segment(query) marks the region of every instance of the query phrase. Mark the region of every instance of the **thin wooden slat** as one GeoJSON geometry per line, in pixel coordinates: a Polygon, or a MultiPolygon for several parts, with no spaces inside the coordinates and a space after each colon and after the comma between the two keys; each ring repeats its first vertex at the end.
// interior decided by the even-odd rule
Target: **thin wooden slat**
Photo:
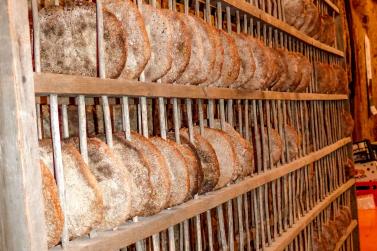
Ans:
{"type": "Polygon", "coordinates": [[[320,202],[311,210],[303,217],[298,221],[273,243],[270,247],[266,248],[266,251],[281,251],[285,249],[296,237],[302,230],[306,228],[307,225],[311,222],[326,208],[337,198],[352,187],[356,181],[353,179],[347,182],[333,192],[322,201],[320,202]]]}
{"type": "Polygon", "coordinates": [[[111,96],[162,97],[173,98],[216,99],[252,99],[291,100],[348,100],[347,95],[333,94],[297,93],[262,91],[250,91],[220,88],[215,88],[192,86],[164,84],[147,83],[131,80],[100,79],[98,78],[78,76],[46,73],[40,74],[35,73],[34,78],[36,95],[58,94],[61,96],[73,96],[77,95],[94,96],[103,96],[101,95],[111,96]]]}
{"type": "MultiPolygon", "coordinates": [[[[313,162],[350,143],[351,138],[345,138],[316,152],[311,153],[305,157],[266,172],[256,176],[247,178],[239,183],[231,185],[218,191],[211,192],[196,199],[168,210],[165,210],[158,214],[147,218],[142,218],[136,223],[131,223],[124,226],[120,226],[116,231],[99,233],[97,238],[92,239],[78,240],[71,241],[69,246],[64,251],[76,250],[74,251],[87,250],[108,250],[112,248],[117,248],[127,246],[140,239],[148,237],[155,233],[163,230],[184,220],[200,214],[225,202],[263,185],[279,178],[289,173],[299,169],[313,162]]],[[[59,246],[52,250],[62,250],[59,246]]]]}

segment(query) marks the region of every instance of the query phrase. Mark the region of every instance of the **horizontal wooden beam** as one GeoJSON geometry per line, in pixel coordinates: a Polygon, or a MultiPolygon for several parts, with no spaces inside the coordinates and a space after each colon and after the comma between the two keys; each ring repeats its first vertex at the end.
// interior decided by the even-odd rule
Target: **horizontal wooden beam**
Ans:
{"type": "MultiPolygon", "coordinates": [[[[116,231],[99,232],[95,238],[89,239],[73,240],[64,251],[99,251],[116,250],[134,243],[139,240],[143,239],[168,228],[194,216],[202,213],[238,196],[286,175],[324,157],[329,154],[351,142],[351,138],[345,138],[318,151],[312,153],[304,157],[287,164],[252,177],[247,178],[243,181],[229,186],[220,190],[211,192],[173,208],[165,210],[156,215],[145,218],[140,218],[138,222],[131,222],[120,227],[116,231]]],[[[53,250],[63,250],[59,246],[53,250]]]]}
{"type": "Polygon", "coordinates": [[[285,92],[255,91],[251,91],[222,88],[210,88],[197,86],[179,85],[150,83],[128,80],[100,79],[99,78],[78,76],[46,73],[34,73],[35,91],[36,95],[58,94],[64,96],[74,96],[78,95],[95,96],[100,96],[104,95],[111,96],[135,96],[177,98],[210,99],[252,99],[275,100],[347,100],[349,96],[338,94],[293,93],[285,92]]]}
{"type": "Polygon", "coordinates": [[[340,250],[344,243],[349,237],[357,226],[358,225],[357,220],[352,220],[351,224],[348,227],[345,234],[343,235],[337,243],[335,248],[334,251],[336,251],[340,250]]]}
{"type": "MultiPolygon", "coordinates": [[[[328,52],[341,57],[344,57],[344,52],[337,49],[333,47],[323,43],[305,34],[298,30],[294,27],[259,9],[255,6],[243,0],[222,0],[223,3],[227,5],[237,9],[258,19],[280,30],[285,32],[294,37],[306,43],[324,51],[328,52]]],[[[336,11],[339,12],[339,9],[335,5],[330,3],[330,0],[325,2],[336,11]]]]}
{"type": "Polygon", "coordinates": [[[337,198],[342,194],[348,190],[354,185],[355,181],[353,178],[346,183],[341,186],[324,199],[323,201],[319,203],[311,210],[307,214],[301,218],[290,228],[274,241],[272,245],[266,248],[265,251],[283,251],[298,235],[302,231],[325,209],[337,198]]]}

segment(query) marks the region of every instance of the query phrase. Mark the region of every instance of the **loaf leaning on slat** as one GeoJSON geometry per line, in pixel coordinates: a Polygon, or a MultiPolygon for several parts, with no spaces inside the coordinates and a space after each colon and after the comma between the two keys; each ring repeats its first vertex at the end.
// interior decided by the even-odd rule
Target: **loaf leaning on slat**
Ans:
{"type": "Polygon", "coordinates": [[[144,70],[145,76],[145,81],[155,81],[161,78],[171,69],[173,57],[172,52],[173,54],[173,28],[171,23],[166,13],[159,9],[152,7],[151,5],[143,4],[141,10],[142,15],[145,23],[148,36],[151,46],[151,56],[144,70]]]}
{"type": "MultiPolygon", "coordinates": [[[[64,175],[66,201],[65,202],[65,209],[69,238],[71,239],[88,234],[91,230],[96,229],[102,222],[104,214],[103,197],[100,187],[94,176],[73,144],[66,143],[62,142],[62,155],[64,175]]],[[[53,154],[52,141],[47,139],[39,141],[39,147],[40,157],[50,170],[53,170],[53,154]]]]}
{"type": "Polygon", "coordinates": [[[177,144],[173,141],[169,140],[165,140],[159,137],[154,137],[149,140],[157,147],[158,147],[166,160],[171,180],[171,190],[169,202],[169,207],[177,205],[184,202],[189,196],[190,188],[190,182],[187,164],[184,157],[177,148],[177,144]]]}
{"type": "Polygon", "coordinates": [[[221,44],[224,50],[224,59],[221,71],[221,74],[219,79],[211,84],[210,86],[215,87],[228,87],[237,80],[240,71],[241,61],[238,51],[238,49],[233,37],[229,34],[222,30],[220,32],[221,44]]]}
{"type": "Polygon", "coordinates": [[[195,46],[197,50],[197,55],[191,55],[191,57],[198,56],[198,58],[194,58],[190,61],[189,65],[182,75],[177,80],[177,84],[189,84],[196,85],[206,82],[215,64],[216,56],[216,40],[214,31],[201,19],[195,16],[188,15],[184,18],[186,23],[190,28],[192,32],[194,37],[193,39],[196,44],[200,44],[202,45],[195,46]]]}
{"type": "MultiPolygon", "coordinates": [[[[219,164],[220,174],[218,182],[215,189],[221,188],[238,178],[238,174],[237,170],[239,169],[239,163],[236,155],[236,151],[233,145],[230,137],[224,132],[218,129],[204,128],[204,131],[202,135],[211,145],[215,151],[219,164]]],[[[196,134],[200,134],[200,129],[197,127],[195,127],[194,130],[196,134]]]]}
{"type": "Polygon", "coordinates": [[[120,75],[119,79],[137,79],[145,67],[151,55],[151,48],[143,19],[135,3],[130,0],[104,0],[102,1],[104,8],[116,16],[121,23],[127,39],[126,43],[127,49],[127,58],[125,66],[120,75]]]}
{"type": "MultiPolygon", "coordinates": [[[[129,182],[131,185],[131,210],[130,217],[139,216],[150,215],[152,210],[147,206],[152,199],[153,190],[150,179],[150,167],[143,153],[134,147],[127,141],[121,138],[114,135],[113,140],[113,144],[112,151],[115,157],[118,158],[128,171],[130,179],[129,182]]],[[[105,140],[105,135],[98,135],[99,139],[105,140]]]]}
{"type": "Polygon", "coordinates": [[[52,173],[48,168],[45,163],[41,159],[40,165],[42,180],[42,191],[44,203],[44,212],[46,223],[48,249],[58,244],[63,231],[64,217],[63,211],[62,211],[59,198],[57,187],[54,177],[52,173]]]}
{"type": "MultiPolygon", "coordinates": [[[[214,149],[210,143],[203,137],[199,133],[194,133],[194,144],[195,150],[198,156],[200,161],[203,174],[203,180],[199,189],[199,193],[202,194],[213,190],[216,186],[218,182],[220,175],[220,171],[219,162],[214,149]]],[[[184,140],[184,142],[189,142],[189,136],[187,127],[180,129],[180,134],[181,140],[184,140]]]]}
{"type": "Polygon", "coordinates": [[[290,124],[285,124],[283,129],[285,134],[286,146],[285,148],[285,144],[283,145],[284,153],[288,155],[286,156],[289,156],[289,159],[294,160],[298,155],[299,147],[301,143],[301,138],[296,129],[289,125],[290,124]]]}
{"type": "Polygon", "coordinates": [[[253,153],[253,148],[251,142],[246,140],[228,123],[224,122],[224,129],[221,128],[221,124],[219,120],[216,120],[214,126],[217,129],[221,129],[226,133],[229,135],[233,145],[236,151],[236,155],[239,163],[239,168],[237,171],[238,175],[241,180],[245,177],[249,176],[254,172],[253,153]]]}
{"type": "MultiPolygon", "coordinates": [[[[145,137],[135,132],[131,132],[131,141],[127,142],[141,152],[148,164],[150,168],[150,180],[153,191],[152,192],[152,199],[149,201],[148,206],[151,214],[156,213],[167,207],[169,202],[171,191],[171,180],[169,174],[168,165],[164,157],[159,149],[145,137]]],[[[124,139],[126,134],[122,131],[121,133],[117,133],[117,137],[124,139]]]]}
{"type": "Polygon", "coordinates": [[[192,40],[192,33],[188,25],[182,20],[185,18],[184,14],[167,10],[162,10],[163,13],[165,13],[173,29],[172,37],[173,43],[172,61],[172,65],[170,69],[162,78],[162,83],[173,83],[179,78],[186,68],[190,61],[192,40]]]}
{"type": "Polygon", "coordinates": [[[253,76],[255,71],[255,67],[254,57],[252,49],[249,45],[249,41],[247,36],[244,34],[240,34],[232,33],[232,36],[234,40],[237,47],[239,58],[240,56],[240,67],[239,74],[236,80],[231,85],[232,88],[236,88],[244,86],[253,76]]]}
{"type": "MultiPolygon", "coordinates": [[[[130,174],[126,167],[119,158],[117,158],[106,144],[98,138],[88,138],[87,142],[88,148],[88,155],[89,161],[88,165],[92,173],[95,177],[103,195],[104,205],[104,219],[98,229],[102,230],[106,230],[114,228],[123,223],[131,217],[131,189],[130,174]]],[[[80,142],[78,138],[71,138],[67,141],[75,145],[78,150],[80,142]]]]}
{"type": "Polygon", "coordinates": [[[284,0],[283,7],[284,14],[285,18],[285,21],[289,24],[299,29],[304,25],[306,17],[305,16],[305,1],[303,0],[284,0]]]}
{"type": "MultiPolygon", "coordinates": [[[[49,72],[61,74],[80,75],[93,77],[97,77],[97,43],[96,20],[96,5],[93,3],[78,1],[71,6],[53,6],[43,9],[39,13],[40,26],[41,60],[41,66],[42,72],[49,72]]],[[[122,29],[122,25],[113,14],[104,9],[103,11],[104,19],[104,36],[105,58],[105,70],[107,78],[117,78],[121,73],[125,65],[127,56],[126,35],[122,29]]]]}

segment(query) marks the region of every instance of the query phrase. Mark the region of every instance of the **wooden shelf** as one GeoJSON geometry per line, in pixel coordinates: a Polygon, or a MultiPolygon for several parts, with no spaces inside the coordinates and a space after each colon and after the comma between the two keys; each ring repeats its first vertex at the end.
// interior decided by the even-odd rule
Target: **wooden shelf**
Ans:
{"type": "MultiPolygon", "coordinates": [[[[304,42],[317,48],[328,52],[341,57],[344,57],[344,52],[337,49],[333,47],[323,43],[305,34],[298,30],[294,27],[259,9],[255,6],[243,0],[221,0],[225,4],[257,18],[264,22],[269,24],[291,35],[304,42]]],[[[338,8],[328,0],[326,1],[326,3],[336,11],[339,12],[338,8]]]]}
{"type": "MultiPolygon", "coordinates": [[[[87,239],[73,240],[65,250],[68,251],[92,251],[115,250],[129,245],[137,241],[148,237],[154,234],[166,229],[170,226],[175,225],[185,220],[193,217],[241,195],[249,191],[286,175],[324,157],[334,151],[352,142],[350,138],[345,138],[318,151],[312,153],[304,157],[287,164],[252,177],[247,178],[243,181],[239,183],[231,185],[218,191],[211,192],[183,204],[170,209],[164,210],[158,214],[147,218],[140,218],[138,222],[131,222],[118,228],[119,229],[113,231],[99,232],[95,238],[87,239]]],[[[350,181],[341,187],[345,191],[350,187],[350,181]]],[[[56,247],[51,250],[64,250],[60,247],[56,247]]],[[[329,198],[333,198],[336,195],[332,195],[324,201],[329,201],[329,198]]],[[[340,195],[339,189],[335,193],[340,195]]],[[[314,210],[319,210],[316,206],[314,210]]]]}
{"type": "Polygon", "coordinates": [[[250,91],[222,88],[211,88],[195,86],[148,83],[143,83],[138,81],[126,80],[101,79],[97,78],[45,73],[41,74],[35,73],[34,75],[35,91],[36,95],[58,94],[62,96],[73,96],[77,95],[96,96],[100,96],[104,95],[111,96],[135,96],[177,98],[210,99],[251,99],[274,100],[347,100],[349,96],[340,94],[295,93],[263,91],[250,91]]]}
{"type": "Polygon", "coordinates": [[[341,237],[336,246],[334,250],[335,251],[336,251],[340,250],[345,241],[346,241],[351,234],[357,226],[358,225],[357,220],[352,220],[351,224],[348,227],[345,234],[341,237]]]}
{"type": "Polygon", "coordinates": [[[311,222],[326,208],[337,198],[353,186],[356,180],[352,179],[346,183],[341,186],[328,196],[324,200],[318,204],[304,216],[282,235],[275,240],[272,245],[264,249],[267,251],[282,251],[297,237],[299,233],[305,229],[307,225],[311,222]]]}

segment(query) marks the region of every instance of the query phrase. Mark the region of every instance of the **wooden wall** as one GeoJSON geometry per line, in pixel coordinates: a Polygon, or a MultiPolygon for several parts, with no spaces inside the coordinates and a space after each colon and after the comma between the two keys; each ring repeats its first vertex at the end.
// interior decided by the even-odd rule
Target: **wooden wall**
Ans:
{"type": "MultiPolygon", "coordinates": [[[[373,76],[377,76],[377,12],[377,0],[351,0],[348,7],[351,15],[349,17],[351,32],[351,39],[353,46],[353,75],[352,81],[353,86],[351,96],[351,110],[354,116],[355,122],[354,137],[354,141],[358,141],[364,139],[369,139],[372,141],[377,141],[377,116],[372,116],[369,111],[367,88],[366,66],[365,59],[365,34],[367,34],[370,40],[371,48],[372,71],[373,76]]],[[[377,105],[377,82],[373,81],[371,92],[372,98],[372,104],[377,105]]]]}

